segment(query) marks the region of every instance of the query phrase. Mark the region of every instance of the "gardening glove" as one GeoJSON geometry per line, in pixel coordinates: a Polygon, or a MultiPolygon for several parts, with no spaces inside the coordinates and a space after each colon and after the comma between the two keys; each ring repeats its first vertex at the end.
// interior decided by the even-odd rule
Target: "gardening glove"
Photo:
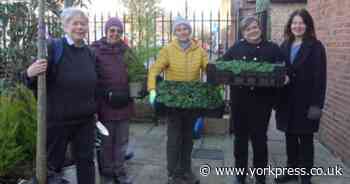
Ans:
{"type": "Polygon", "coordinates": [[[318,120],[320,119],[322,115],[322,111],[320,107],[316,106],[310,106],[310,107],[308,111],[307,118],[311,120],[318,120]]]}
{"type": "Polygon", "coordinates": [[[153,107],[155,102],[156,96],[156,91],[155,90],[151,90],[149,96],[149,102],[153,107]]]}
{"type": "Polygon", "coordinates": [[[223,100],[225,97],[225,92],[224,88],[221,88],[220,91],[220,95],[223,100]]]}

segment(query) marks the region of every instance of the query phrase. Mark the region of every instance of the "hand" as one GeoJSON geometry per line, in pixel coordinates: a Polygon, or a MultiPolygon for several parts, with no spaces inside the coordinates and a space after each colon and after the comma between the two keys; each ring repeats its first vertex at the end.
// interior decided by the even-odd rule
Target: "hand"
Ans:
{"type": "Polygon", "coordinates": [[[310,106],[309,110],[308,111],[307,118],[311,120],[318,120],[320,119],[322,115],[322,111],[320,107],[314,106],[310,106]]]}
{"type": "Polygon", "coordinates": [[[220,95],[223,100],[225,97],[225,91],[223,87],[221,90],[220,88],[220,95]]]}
{"type": "Polygon", "coordinates": [[[290,79],[288,75],[285,76],[284,85],[287,85],[290,81],[290,79]]]}
{"type": "Polygon", "coordinates": [[[27,72],[27,76],[30,78],[35,77],[41,74],[46,72],[47,68],[47,60],[45,59],[39,59],[37,60],[29,66],[26,72],[27,72]]]}
{"type": "Polygon", "coordinates": [[[156,96],[156,91],[155,90],[151,90],[149,96],[149,103],[153,106],[155,102],[156,96]]]}

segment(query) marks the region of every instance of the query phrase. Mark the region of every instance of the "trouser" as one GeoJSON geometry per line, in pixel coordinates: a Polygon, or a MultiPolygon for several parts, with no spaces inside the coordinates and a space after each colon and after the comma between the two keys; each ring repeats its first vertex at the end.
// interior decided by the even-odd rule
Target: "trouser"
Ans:
{"type": "Polygon", "coordinates": [[[126,172],[125,169],[125,157],[128,145],[129,135],[129,122],[124,120],[122,121],[110,121],[102,122],[109,132],[109,136],[103,136],[102,140],[102,144],[100,150],[98,151],[98,155],[99,167],[101,175],[109,177],[114,177],[126,172]]]}
{"type": "MultiPolygon", "coordinates": [[[[287,162],[287,167],[294,168],[305,168],[307,172],[311,172],[310,171],[314,164],[314,149],[313,134],[297,134],[287,133],[285,134],[286,140],[287,162]]],[[[303,178],[311,178],[311,175],[309,176],[301,177],[303,178]]]]}
{"type": "Polygon", "coordinates": [[[78,184],[94,184],[95,180],[94,155],[94,150],[95,128],[94,122],[91,119],[91,122],[81,123],[72,125],[54,126],[47,128],[47,149],[48,170],[56,172],[61,172],[64,163],[67,146],[69,142],[71,142],[72,148],[72,153],[76,164],[77,170],[77,176],[78,184]]]}
{"type": "Polygon", "coordinates": [[[167,143],[167,167],[169,176],[180,176],[188,172],[191,172],[191,157],[193,145],[193,127],[196,119],[196,115],[190,111],[175,111],[177,112],[172,112],[169,116],[167,131],[168,138],[167,143]]]}
{"type": "MultiPolygon", "coordinates": [[[[244,168],[247,173],[248,161],[248,147],[249,139],[251,140],[253,151],[253,164],[254,168],[267,168],[268,158],[267,133],[269,121],[272,109],[270,104],[256,104],[249,107],[246,105],[241,108],[237,109],[237,118],[235,118],[236,122],[234,122],[235,126],[235,133],[234,146],[235,166],[238,168],[244,168]]],[[[265,175],[256,175],[257,180],[265,180],[265,175]]],[[[238,176],[238,179],[243,180],[245,179],[245,175],[243,176],[238,176]]]]}

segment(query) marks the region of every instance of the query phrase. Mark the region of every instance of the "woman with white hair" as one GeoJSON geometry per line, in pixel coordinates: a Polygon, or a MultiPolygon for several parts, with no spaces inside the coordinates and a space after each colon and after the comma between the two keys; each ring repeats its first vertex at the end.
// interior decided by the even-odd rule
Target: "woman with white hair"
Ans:
{"type": "Polygon", "coordinates": [[[39,58],[27,68],[23,75],[25,83],[30,89],[37,89],[37,76],[47,73],[47,130],[48,184],[57,184],[64,183],[58,174],[62,169],[65,158],[66,149],[68,142],[72,144],[72,152],[77,168],[77,179],[79,184],[95,184],[95,172],[93,159],[94,153],[94,115],[96,111],[95,94],[97,75],[95,69],[95,58],[93,54],[85,44],[84,39],[88,31],[88,18],[83,11],[75,8],[68,8],[63,10],[61,17],[65,34],[62,38],[49,42],[48,49],[48,60],[39,58]]]}

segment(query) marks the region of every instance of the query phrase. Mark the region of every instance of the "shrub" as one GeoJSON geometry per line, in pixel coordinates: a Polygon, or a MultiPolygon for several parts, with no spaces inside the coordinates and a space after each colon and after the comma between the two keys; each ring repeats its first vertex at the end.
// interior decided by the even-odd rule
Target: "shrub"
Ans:
{"type": "Polygon", "coordinates": [[[29,90],[22,86],[17,86],[12,88],[8,94],[0,96],[0,167],[0,176],[4,176],[12,171],[19,162],[26,160],[33,160],[35,154],[36,130],[36,105],[35,100],[32,94],[29,90]]]}

